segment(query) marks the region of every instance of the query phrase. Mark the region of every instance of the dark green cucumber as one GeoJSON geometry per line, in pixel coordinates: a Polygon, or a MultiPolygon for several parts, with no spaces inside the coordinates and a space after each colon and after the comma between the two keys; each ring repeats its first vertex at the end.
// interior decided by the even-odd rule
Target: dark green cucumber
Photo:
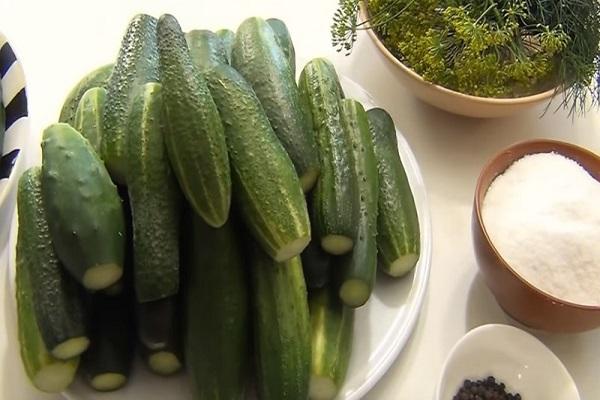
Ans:
{"type": "Polygon", "coordinates": [[[216,35],[221,38],[222,44],[226,54],[227,59],[227,63],[230,64],[231,62],[231,55],[233,44],[235,40],[235,33],[228,29],[221,29],[216,31],[216,35]]]}
{"type": "Polygon", "coordinates": [[[311,358],[310,329],[310,321],[306,290],[300,257],[296,257],[282,264],[276,263],[259,249],[255,247],[252,256],[253,307],[256,369],[258,377],[257,383],[259,398],[269,400],[307,399],[308,394],[311,358]]]}
{"type": "Polygon", "coordinates": [[[261,18],[253,17],[242,22],[237,31],[232,53],[232,64],[250,84],[261,102],[274,130],[293,162],[302,185],[303,190],[307,192],[312,188],[318,177],[320,168],[314,134],[311,128],[308,113],[305,106],[301,103],[296,83],[286,56],[280,47],[273,31],[267,23],[261,18]]]}
{"type": "Polygon", "coordinates": [[[98,155],[101,151],[101,144],[103,133],[103,119],[104,107],[106,99],[106,89],[99,87],[94,87],[85,92],[81,99],[76,111],[73,127],[85,137],[90,143],[98,155]]]}
{"type": "Polygon", "coordinates": [[[171,375],[179,371],[182,367],[182,359],[180,331],[180,316],[178,310],[179,306],[177,297],[173,296],[156,301],[138,304],[137,309],[138,336],[141,346],[141,350],[144,361],[150,370],[156,374],[166,376],[171,375]]]}
{"type": "Polygon", "coordinates": [[[205,75],[214,99],[223,118],[231,160],[234,189],[234,199],[247,226],[265,251],[276,260],[281,262],[298,255],[310,241],[310,226],[306,204],[299,181],[291,161],[273,131],[258,99],[249,85],[237,71],[226,65],[220,65],[206,71],[205,75]]]}
{"type": "Polygon", "coordinates": [[[125,225],[123,209],[116,187],[112,182],[104,165],[87,140],[69,125],[61,123],[51,125],[44,131],[42,145],[42,192],[47,215],[51,216],[48,221],[51,235],[57,254],[69,272],[89,290],[99,290],[110,286],[120,279],[123,269],[125,246],[125,225]]]}
{"type": "Polygon", "coordinates": [[[82,371],[87,383],[95,390],[104,392],[116,390],[124,386],[127,382],[130,374],[135,348],[133,314],[131,310],[131,306],[129,293],[122,292],[119,296],[109,296],[102,294],[94,294],[92,301],[91,337],[92,341],[89,349],[82,357],[82,371]]]}
{"type": "Polygon", "coordinates": [[[113,69],[114,64],[110,63],[93,70],[86,75],[71,89],[64,102],[60,112],[59,121],[73,125],[77,108],[82,97],[90,89],[96,87],[106,88],[109,79],[113,69]]]}
{"type": "Polygon", "coordinates": [[[272,29],[274,31],[276,39],[279,45],[282,49],[288,60],[293,77],[295,78],[296,70],[295,50],[291,36],[289,31],[286,25],[282,20],[275,18],[271,18],[266,20],[266,21],[272,29]]]}
{"type": "Polygon", "coordinates": [[[159,19],[158,28],[161,77],[164,91],[163,95],[166,114],[166,141],[170,161],[184,195],[194,210],[210,225],[214,227],[222,226],[228,218],[231,199],[231,181],[227,148],[223,126],[216,106],[204,79],[194,65],[182,31],[176,19],[170,15],[164,15],[159,19]]]}
{"type": "Polygon", "coordinates": [[[30,250],[25,245],[20,237],[17,242],[16,271],[16,292],[18,327],[18,336],[21,359],[26,373],[32,384],[41,391],[51,393],[58,393],[64,391],[73,381],[79,365],[79,356],[68,360],[60,360],[51,355],[44,342],[35,317],[33,294],[34,290],[32,286],[27,265],[29,262],[30,250]]]}
{"type": "Polygon", "coordinates": [[[326,59],[319,58],[311,60],[304,68],[299,78],[299,89],[301,98],[308,106],[312,120],[313,128],[316,134],[321,164],[321,172],[312,196],[313,207],[312,219],[316,236],[324,250],[336,256],[349,252],[354,244],[353,235],[357,222],[353,211],[356,188],[356,181],[351,171],[351,143],[342,126],[340,104],[343,94],[340,90],[339,80],[333,65],[326,59]]]}
{"type": "Polygon", "coordinates": [[[113,179],[120,184],[127,184],[127,177],[126,161],[127,156],[126,145],[126,136],[130,105],[141,86],[146,83],[159,81],[157,36],[156,32],[157,24],[156,18],[143,14],[138,14],[132,19],[122,40],[120,50],[112,73],[107,86],[107,93],[104,116],[104,136],[102,142],[102,157],[113,179]]]}
{"type": "Polygon", "coordinates": [[[139,302],[152,301],[171,296],[179,291],[179,230],[181,197],[175,176],[171,170],[163,137],[162,124],[163,101],[161,84],[149,83],[144,85],[133,101],[130,112],[127,149],[128,150],[127,167],[131,173],[128,180],[128,191],[133,220],[133,239],[135,290],[139,302]]]}
{"type": "Polygon", "coordinates": [[[195,397],[201,399],[245,399],[245,390],[247,377],[249,349],[248,332],[249,328],[247,267],[244,263],[234,225],[231,219],[221,228],[211,228],[198,217],[194,216],[194,229],[192,246],[193,258],[188,267],[186,312],[185,358],[192,380],[195,397]]]}
{"type": "Polygon", "coordinates": [[[367,112],[370,124],[373,144],[376,157],[380,183],[377,226],[378,232],[377,238],[380,266],[385,273],[393,277],[402,277],[414,268],[419,258],[420,252],[420,232],[418,216],[415,202],[408,179],[398,152],[398,145],[394,123],[390,115],[384,109],[376,108],[367,112]]]}
{"type": "Polygon", "coordinates": [[[334,290],[328,287],[317,290],[309,295],[309,305],[311,320],[312,358],[309,397],[314,400],[332,400],[337,396],[346,376],[352,351],[353,328],[354,322],[354,310],[342,304],[334,290]]]}
{"type": "Polygon", "coordinates": [[[341,261],[339,267],[340,278],[339,285],[339,294],[342,301],[350,307],[359,307],[366,303],[372,292],[377,266],[377,245],[376,241],[379,182],[378,181],[377,164],[370,135],[368,117],[361,104],[354,100],[346,99],[341,101],[342,121],[345,130],[351,141],[352,157],[351,174],[353,174],[357,182],[356,198],[351,201],[356,205],[354,210],[357,220],[357,224],[354,237],[354,246],[351,253],[344,256],[341,261]]]}
{"type": "Polygon", "coordinates": [[[80,355],[88,348],[89,344],[80,289],[76,282],[63,269],[53,247],[42,197],[41,172],[40,167],[33,167],[26,171],[19,180],[18,191],[19,228],[18,237],[22,249],[28,253],[23,260],[30,276],[35,316],[46,347],[56,358],[67,359],[80,355]]]}
{"type": "Polygon", "coordinates": [[[207,30],[193,30],[185,33],[185,38],[190,51],[191,56],[195,66],[201,69],[209,67],[213,64],[217,64],[221,63],[228,64],[228,57],[222,42],[221,38],[211,31],[207,30]]]}

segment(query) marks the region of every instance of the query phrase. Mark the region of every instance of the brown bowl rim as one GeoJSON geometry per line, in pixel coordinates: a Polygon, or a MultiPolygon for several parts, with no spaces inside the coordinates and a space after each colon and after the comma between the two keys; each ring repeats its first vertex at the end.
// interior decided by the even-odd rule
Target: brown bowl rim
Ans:
{"type": "MultiPolygon", "coordinates": [[[[518,142],[502,150],[494,155],[484,166],[477,180],[474,203],[477,220],[486,242],[488,244],[499,261],[512,275],[536,293],[553,302],[561,305],[589,311],[600,311],[600,306],[587,305],[575,303],[563,300],[543,291],[530,283],[517,273],[501,255],[493,243],[488,233],[484,223],[481,210],[483,208],[481,203],[485,197],[486,193],[483,193],[483,187],[482,179],[486,171],[488,171],[503,154],[523,148],[528,148],[536,144],[547,144],[554,147],[553,151],[578,163],[579,161],[567,156],[560,151],[563,148],[569,148],[577,152],[588,155],[594,159],[600,164],[600,156],[590,150],[574,144],[554,139],[544,139],[540,138],[518,142]]],[[[511,163],[503,170],[498,172],[498,174],[492,179],[491,183],[501,174],[513,164],[511,163]]],[[[524,154],[513,161],[513,163],[524,156],[530,154],[539,154],[543,152],[531,152],[524,154]]],[[[489,186],[484,190],[487,192],[489,186]]]]}

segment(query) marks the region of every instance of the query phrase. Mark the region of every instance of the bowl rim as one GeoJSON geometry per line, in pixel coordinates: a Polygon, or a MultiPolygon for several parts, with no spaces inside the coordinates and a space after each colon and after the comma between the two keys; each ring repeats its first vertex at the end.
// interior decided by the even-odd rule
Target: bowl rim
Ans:
{"type": "MultiPolygon", "coordinates": [[[[365,25],[367,33],[382,53],[403,72],[416,82],[420,84],[428,86],[438,91],[450,96],[458,97],[464,100],[488,105],[511,106],[539,102],[551,98],[562,91],[562,87],[560,85],[546,91],[526,96],[510,98],[506,97],[502,98],[484,97],[466,94],[440,85],[426,80],[412,69],[405,65],[396,57],[390,51],[371,27],[368,21],[365,25]]],[[[360,8],[361,17],[366,21],[364,17],[369,15],[365,1],[360,1],[360,8]]]]}
{"type": "Polygon", "coordinates": [[[572,150],[586,155],[596,160],[600,167],[600,156],[590,150],[574,144],[554,139],[538,138],[518,142],[504,149],[497,153],[484,165],[477,179],[474,198],[474,209],[478,225],[485,241],[490,248],[501,265],[509,271],[511,275],[533,291],[538,295],[557,304],[585,311],[600,311],[600,305],[588,305],[580,304],[561,299],[538,288],[525,279],[511,267],[509,263],[503,258],[501,254],[493,243],[487,231],[482,214],[482,204],[491,183],[517,160],[529,154],[539,154],[543,152],[518,152],[515,150],[523,150],[538,144],[544,144],[554,147],[553,151],[580,164],[577,160],[562,153],[561,149],[568,148],[572,150]],[[524,153],[496,174],[487,187],[483,188],[483,177],[492,167],[502,155],[512,152],[524,153]]]}

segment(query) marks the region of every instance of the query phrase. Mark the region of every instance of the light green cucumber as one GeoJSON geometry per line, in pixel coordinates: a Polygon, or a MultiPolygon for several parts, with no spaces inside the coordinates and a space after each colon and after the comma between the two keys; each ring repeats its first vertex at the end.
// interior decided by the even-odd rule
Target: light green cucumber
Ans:
{"type": "Polygon", "coordinates": [[[189,48],[191,56],[195,66],[201,69],[209,67],[213,64],[217,64],[221,63],[228,64],[228,57],[221,38],[211,31],[207,30],[191,30],[184,35],[189,48]]]}
{"type": "Polygon", "coordinates": [[[349,252],[354,244],[353,235],[356,225],[356,214],[352,211],[355,205],[357,185],[355,177],[351,170],[351,161],[352,149],[350,141],[342,126],[340,104],[343,94],[340,90],[339,80],[333,65],[325,58],[312,59],[304,68],[299,78],[299,90],[302,101],[307,104],[312,120],[313,128],[316,134],[321,165],[321,172],[312,196],[313,207],[312,212],[312,219],[316,236],[324,250],[337,256],[349,252]]]}
{"type": "Polygon", "coordinates": [[[273,129],[291,158],[301,182],[304,192],[308,192],[316,182],[320,169],[316,145],[307,110],[300,100],[298,89],[287,58],[277,41],[275,34],[267,22],[261,18],[253,17],[242,22],[237,31],[232,53],[232,66],[239,71],[250,84],[260,100],[273,129]]]}
{"type": "Polygon", "coordinates": [[[274,31],[276,39],[279,45],[282,49],[285,54],[291,69],[292,75],[295,79],[296,69],[295,50],[291,36],[289,31],[286,25],[282,20],[275,18],[271,18],[266,20],[266,21],[272,29],[274,31]]]}
{"type": "Polygon", "coordinates": [[[154,17],[144,14],[138,14],[130,22],[122,41],[120,50],[107,86],[107,93],[104,114],[104,132],[101,155],[114,181],[119,184],[127,184],[127,165],[126,134],[131,102],[144,83],[159,82],[157,37],[156,33],[157,21],[154,17]]]}
{"type": "Polygon", "coordinates": [[[163,86],[163,98],[166,117],[165,124],[165,135],[170,162],[184,195],[194,210],[210,225],[214,227],[222,226],[228,218],[231,199],[231,177],[224,130],[217,108],[204,79],[194,65],[182,31],[176,19],[170,15],[164,15],[159,19],[158,27],[161,79],[163,86]]]}
{"type": "Polygon", "coordinates": [[[133,251],[135,291],[139,302],[153,301],[174,295],[179,291],[179,238],[180,204],[182,200],[176,180],[169,163],[162,130],[162,121],[163,101],[161,83],[147,83],[133,100],[128,129],[128,148],[127,168],[131,172],[128,183],[128,192],[133,221],[133,251]]]}
{"type": "Polygon", "coordinates": [[[250,86],[236,70],[226,65],[220,65],[206,71],[205,75],[213,97],[223,118],[231,160],[234,190],[234,199],[245,222],[252,234],[264,250],[277,261],[285,261],[301,253],[310,240],[310,226],[307,208],[298,177],[294,170],[293,164],[275,135],[258,99],[250,86]]]}
{"type": "Polygon", "coordinates": [[[80,101],[75,114],[75,118],[72,126],[85,137],[90,143],[96,152],[100,154],[101,148],[101,144],[103,133],[103,119],[104,107],[106,99],[106,90],[101,87],[94,87],[85,92],[80,101]]]}
{"type": "Polygon", "coordinates": [[[220,37],[222,42],[223,47],[225,51],[227,59],[227,63],[230,64],[231,62],[231,54],[233,43],[235,40],[235,33],[228,29],[221,29],[216,31],[216,35],[220,37]]]}
{"type": "Polygon", "coordinates": [[[118,281],[122,275],[125,249],[125,225],[123,208],[116,187],[112,182],[103,162],[94,151],[89,142],[68,124],[60,123],[51,125],[45,129],[42,142],[42,193],[47,215],[51,216],[48,220],[51,236],[56,252],[68,271],[89,290],[98,290],[106,288],[118,281]]]}

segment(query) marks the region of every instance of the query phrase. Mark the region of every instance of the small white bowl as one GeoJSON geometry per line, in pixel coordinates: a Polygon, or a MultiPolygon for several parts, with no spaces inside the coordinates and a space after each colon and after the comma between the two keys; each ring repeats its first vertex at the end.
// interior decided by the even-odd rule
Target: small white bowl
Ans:
{"type": "Polygon", "coordinates": [[[511,393],[519,393],[523,400],[581,400],[577,388],[570,374],[562,363],[545,345],[532,335],[512,326],[497,324],[488,324],[474,329],[465,335],[452,349],[443,367],[435,396],[435,400],[452,400],[462,385],[465,379],[478,380],[491,376],[495,377],[497,382],[502,382],[511,393]]]}

